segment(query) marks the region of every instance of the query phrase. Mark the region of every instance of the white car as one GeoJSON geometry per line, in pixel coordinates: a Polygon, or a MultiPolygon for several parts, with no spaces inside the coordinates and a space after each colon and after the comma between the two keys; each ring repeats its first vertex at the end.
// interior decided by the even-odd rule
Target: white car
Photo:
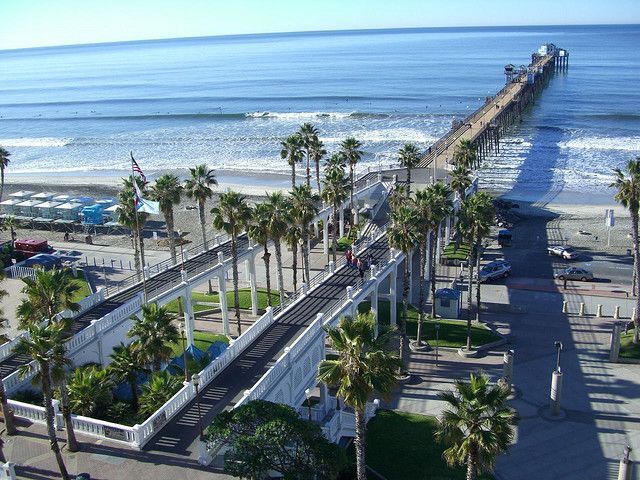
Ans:
{"type": "Polygon", "coordinates": [[[482,267],[478,275],[480,282],[489,282],[496,279],[502,278],[506,278],[510,275],[511,269],[511,265],[509,262],[502,260],[497,260],[499,261],[494,261],[482,267]]]}
{"type": "Polygon", "coordinates": [[[579,258],[580,254],[576,250],[571,247],[557,246],[547,247],[548,254],[558,256],[566,260],[573,260],[579,258]]]}

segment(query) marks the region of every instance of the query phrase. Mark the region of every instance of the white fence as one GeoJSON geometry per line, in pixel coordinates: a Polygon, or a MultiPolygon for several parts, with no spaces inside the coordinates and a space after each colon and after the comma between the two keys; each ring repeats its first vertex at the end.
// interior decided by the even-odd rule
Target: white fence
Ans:
{"type": "Polygon", "coordinates": [[[33,268],[21,266],[12,265],[12,266],[4,269],[6,278],[11,278],[18,279],[28,277],[32,277],[35,275],[35,271],[33,268]]]}

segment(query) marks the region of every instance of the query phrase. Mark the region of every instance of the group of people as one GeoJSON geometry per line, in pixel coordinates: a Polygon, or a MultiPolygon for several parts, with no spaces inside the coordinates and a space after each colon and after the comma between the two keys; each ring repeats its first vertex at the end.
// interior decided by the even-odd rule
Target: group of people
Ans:
{"type": "Polygon", "coordinates": [[[345,253],[346,263],[351,268],[357,268],[359,272],[360,277],[364,278],[365,271],[369,268],[371,264],[369,256],[362,258],[358,258],[353,252],[351,248],[348,248],[345,253]]]}

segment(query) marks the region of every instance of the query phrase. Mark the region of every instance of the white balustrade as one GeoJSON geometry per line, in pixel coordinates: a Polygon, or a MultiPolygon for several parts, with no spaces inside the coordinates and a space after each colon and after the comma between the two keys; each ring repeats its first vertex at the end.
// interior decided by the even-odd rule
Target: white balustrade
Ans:
{"type": "Polygon", "coordinates": [[[112,440],[120,441],[132,444],[136,443],[136,428],[82,416],[72,415],[72,423],[75,431],[103,438],[108,438],[112,440]]]}
{"type": "Polygon", "coordinates": [[[46,411],[44,407],[9,399],[8,403],[10,407],[13,411],[15,416],[29,419],[35,422],[42,423],[46,423],[46,411]]]}

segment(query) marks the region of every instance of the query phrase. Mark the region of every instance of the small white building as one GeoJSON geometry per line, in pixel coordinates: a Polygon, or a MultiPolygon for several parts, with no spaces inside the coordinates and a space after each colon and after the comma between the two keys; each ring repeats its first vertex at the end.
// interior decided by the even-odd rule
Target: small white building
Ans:
{"type": "Polygon", "coordinates": [[[35,207],[43,202],[38,200],[34,200],[28,199],[30,200],[23,201],[15,205],[16,211],[16,215],[26,217],[37,217],[39,212],[37,211],[35,207]]]}
{"type": "Polygon", "coordinates": [[[66,202],[59,205],[55,207],[56,213],[56,217],[62,220],[71,221],[79,221],[79,214],[84,205],[80,204],[81,203],[66,202]]]}
{"type": "Polygon", "coordinates": [[[26,191],[21,191],[15,192],[9,195],[10,198],[17,199],[24,201],[28,200],[30,197],[36,193],[32,191],[28,191],[24,190],[26,191]]]}
{"type": "Polygon", "coordinates": [[[462,299],[461,298],[461,292],[450,288],[442,288],[435,291],[436,304],[436,311],[439,317],[446,318],[457,319],[460,315],[462,299]]]}
{"type": "Polygon", "coordinates": [[[4,201],[0,202],[0,210],[3,214],[8,215],[17,215],[16,209],[16,205],[22,202],[24,200],[15,198],[11,198],[4,201]]]}
{"type": "Polygon", "coordinates": [[[51,201],[47,201],[33,207],[37,213],[36,218],[44,218],[54,220],[59,217],[56,216],[57,212],[56,207],[62,204],[51,201]]]}
{"type": "Polygon", "coordinates": [[[34,200],[38,200],[42,202],[45,202],[51,200],[55,195],[54,193],[50,192],[40,192],[42,193],[35,194],[30,197],[30,199],[34,200]]]}
{"type": "Polygon", "coordinates": [[[121,208],[119,204],[115,204],[104,210],[103,214],[104,220],[105,218],[105,223],[118,223],[119,221],[119,212],[120,208],[121,208]]]}

